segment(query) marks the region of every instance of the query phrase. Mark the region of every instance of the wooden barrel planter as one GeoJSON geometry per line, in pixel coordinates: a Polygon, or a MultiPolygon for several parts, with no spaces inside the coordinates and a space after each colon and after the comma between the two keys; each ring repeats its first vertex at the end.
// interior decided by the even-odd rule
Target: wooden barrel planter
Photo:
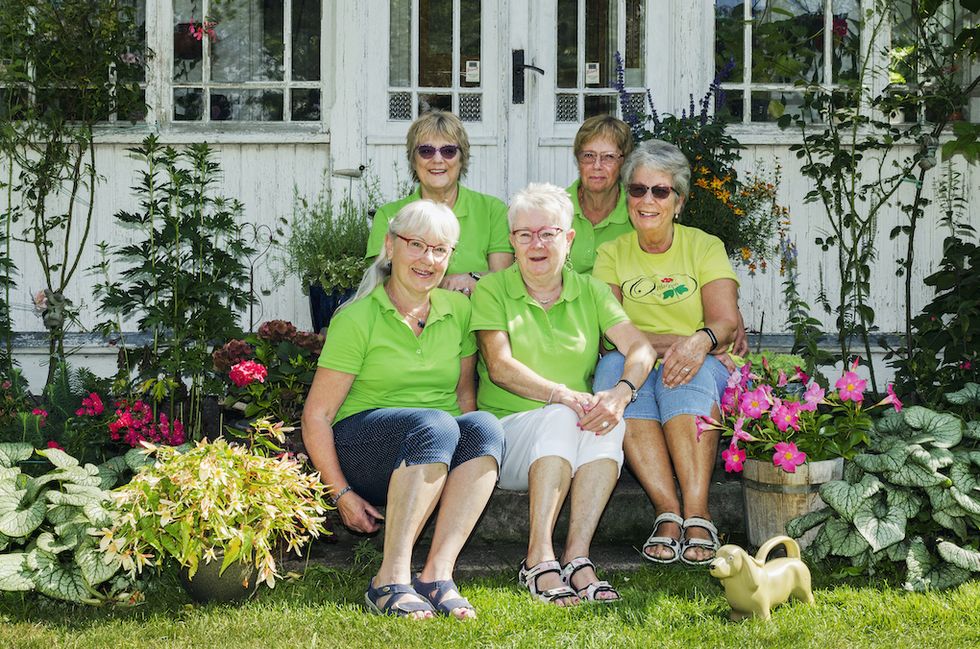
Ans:
{"type": "MultiPolygon", "coordinates": [[[[749,459],[745,461],[743,471],[743,494],[746,531],[750,545],[758,547],[774,536],[786,534],[785,527],[790,520],[805,513],[822,508],[824,504],[818,493],[822,484],[843,478],[843,459],[837,458],[832,460],[808,462],[798,466],[795,473],[788,473],[768,462],[749,459]]],[[[819,528],[815,528],[797,540],[802,548],[808,545],[814,538],[819,528]]]]}

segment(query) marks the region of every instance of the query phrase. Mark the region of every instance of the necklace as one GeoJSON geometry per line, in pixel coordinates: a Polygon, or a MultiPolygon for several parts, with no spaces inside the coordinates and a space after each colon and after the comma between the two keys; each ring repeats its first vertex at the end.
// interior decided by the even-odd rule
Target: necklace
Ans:
{"type": "Polygon", "coordinates": [[[552,303],[560,297],[562,289],[561,284],[557,288],[557,293],[549,298],[540,298],[536,294],[527,286],[528,294],[540,304],[545,305],[552,303]]]}
{"type": "Polygon", "coordinates": [[[386,287],[386,292],[390,300],[398,313],[404,317],[407,317],[415,320],[417,325],[420,330],[424,328],[426,324],[426,319],[430,306],[428,301],[420,307],[413,310],[406,310],[402,309],[390,293],[386,287]]]}

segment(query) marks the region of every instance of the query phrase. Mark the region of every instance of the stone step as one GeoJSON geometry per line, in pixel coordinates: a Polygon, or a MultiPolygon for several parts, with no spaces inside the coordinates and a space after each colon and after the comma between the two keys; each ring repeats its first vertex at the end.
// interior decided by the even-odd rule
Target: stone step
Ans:
{"type": "MultiPolygon", "coordinates": [[[[601,519],[594,539],[595,543],[641,547],[651,532],[655,515],[653,507],[642,488],[628,471],[624,471],[601,519]]],[[[526,544],[529,530],[527,494],[496,489],[472,535],[471,543],[475,545],[526,544]]],[[[744,539],[743,503],[740,477],[717,470],[713,476],[708,508],[724,543],[727,538],[744,539]]],[[[339,522],[339,518],[332,516],[331,525],[337,542],[353,546],[365,536],[350,534],[339,522]]],[[[563,538],[567,529],[569,508],[567,498],[556,527],[556,539],[563,538]]],[[[433,526],[431,519],[422,536],[423,543],[431,537],[433,526]]],[[[378,533],[376,541],[380,545],[381,539],[378,533]]]]}

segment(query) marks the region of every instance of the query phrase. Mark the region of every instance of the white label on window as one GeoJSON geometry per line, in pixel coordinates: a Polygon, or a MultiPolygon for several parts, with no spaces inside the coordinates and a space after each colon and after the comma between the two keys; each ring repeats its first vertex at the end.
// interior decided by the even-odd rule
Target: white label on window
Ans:
{"type": "Polygon", "coordinates": [[[600,84],[600,71],[598,62],[587,62],[586,65],[585,84],[600,84]]]}
{"type": "Polygon", "coordinates": [[[467,60],[465,63],[465,81],[468,83],[480,83],[480,61],[476,60],[467,60]]]}

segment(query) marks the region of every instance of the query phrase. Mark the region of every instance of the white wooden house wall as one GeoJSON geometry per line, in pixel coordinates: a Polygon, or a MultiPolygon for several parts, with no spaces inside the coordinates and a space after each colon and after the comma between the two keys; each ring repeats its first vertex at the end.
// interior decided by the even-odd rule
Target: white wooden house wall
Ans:
{"type": "MultiPolygon", "coordinates": [[[[387,195],[393,199],[397,175],[404,182],[409,177],[403,148],[407,123],[385,121],[387,65],[387,1],[324,2],[324,118],[313,130],[293,129],[270,123],[244,130],[176,128],[160,122],[160,108],[145,125],[100,138],[97,150],[99,172],[105,179],[96,192],[95,221],[82,267],[96,263],[95,242],[104,241],[112,245],[126,241],[127,233],[117,228],[111,216],[118,210],[136,207],[131,190],[139,166],[125,151],[149,132],[160,132],[162,141],[177,144],[204,140],[215,143],[223,173],[220,191],[245,203],[244,220],[274,227],[280,217],[290,217],[294,192],[313,197],[329,181],[336,192],[347,192],[349,181],[330,177],[330,171],[371,163],[387,195]]],[[[525,48],[527,60],[548,70],[553,51],[553,3],[510,0],[484,0],[484,69],[487,127],[471,129],[472,154],[467,186],[505,198],[529,181],[550,181],[566,187],[576,174],[570,148],[576,127],[549,122],[548,76],[527,75],[527,104],[511,104],[510,51],[525,48]]],[[[689,94],[702,95],[713,75],[713,1],[653,0],[647,3],[647,84],[661,113],[687,107],[689,94]]],[[[796,157],[788,150],[796,137],[773,126],[739,126],[732,130],[746,146],[739,166],[746,171],[780,162],[783,170],[780,200],[791,209],[792,235],[798,243],[801,290],[814,305],[821,272],[829,296],[836,291],[834,257],[811,244],[816,236],[825,235],[826,219],[818,205],[802,203],[812,184],[799,173],[796,157]]],[[[895,275],[895,259],[904,256],[904,240],[889,241],[888,232],[903,216],[895,209],[885,212],[879,223],[872,303],[881,332],[898,332],[903,328],[904,280],[895,275]]],[[[778,263],[752,278],[742,271],[741,305],[748,327],[776,333],[786,330],[778,263]]],[[[276,288],[271,280],[275,263],[270,255],[257,271],[257,288],[273,289],[255,308],[256,319],[285,318],[302,327],[310,327],[308,304],[294,279],[276,288]]],[[[14,330],[37,333],[44,328],[31,307],[31,294],[42,286],[34,253],[21,244],[14,251],[20,273],[13,301],[14,330]]],[[[930,300],[930,290],[918,280],[930,272],[941,253],[942,231],[937,227],[938,209],[933,205],[917,232],[913,313],[930,300]]],[[[82,305],[81,322],[87,328],[96,321],[91,292],[93,276],[77,276],[67,297],[82,305]]],[[[112,369],[112,352],[97,344],[86,344],[76,359],[108,375],[112,369]]],[[[42,349],[21,348],[18,357],[36,387],[44,372],[42,349]]],[[[959,163],[971,207],[980,199],[980,171],[959,163]]],[[[156,43],[166,70],[170,62],[165,48],[156,43]]],[[[929,195],[939,166],[927,179],[929,195]]],[[[824,317],[827,331],[833,330],[833,316],[824,317]]],[[[975,207],[968,217],[980,229],[975,207]]],[[[163,83],[158,75],[150,74],[150,85],[163,83]]]]}

